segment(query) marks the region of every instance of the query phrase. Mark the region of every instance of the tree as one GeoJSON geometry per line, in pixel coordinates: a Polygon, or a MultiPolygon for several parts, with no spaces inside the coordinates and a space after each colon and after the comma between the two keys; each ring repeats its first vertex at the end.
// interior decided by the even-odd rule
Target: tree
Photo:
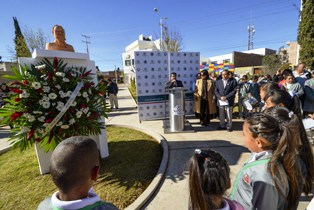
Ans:
{"type": "Polygon", "coordinates": [[[16,57],[31,57],[31,54],[29,49],[28,48],[23,35],[19,26],[19,24],[16,17],[13,17],[15,30],[15,40],[14,38],[15,45],[16,57]]]}
{"type": "Polygon", "coordinates": [[[163,49],[170,52],[178,52],[183,50],[183,39],[181,35],[178,31],[174,30],[170,30],[167,24],[163,24],[163,28],[162,37],[163,37],[162,48],[163,49]]]}
{"type": "Polygon", "coordinates": [[[300,61],[305,62],[307,66],[314,68],[314,15],[314,5],[313,0],[303,0],[302,4],[303,4],[301,15],[301,21],[299,22],[298,37],[298,43],[300,46],[300,61]]]}
{"type": "Polygon", "coordinates": [[[29,29],[26,27],[25,26],[24,35],[27,45],[31,52],[33,52],[35,48],[36,49],[43,49],[45,48],[45,44],[48,40],[48,36],[45,34],[44,33],[42,29],[38,29],[37,31],[32,30],[34,29],[29,29]]]}
{"type": "Polygon", "coordinates": [[[281,62],[279,56],[276,54],[271,54],[269,55],[265,55],[262,62],[263,64],[263,66],[267,66],[267,69],[265,71],[266,74],[274,75],[279,67],[281,66],[281,62]]]}

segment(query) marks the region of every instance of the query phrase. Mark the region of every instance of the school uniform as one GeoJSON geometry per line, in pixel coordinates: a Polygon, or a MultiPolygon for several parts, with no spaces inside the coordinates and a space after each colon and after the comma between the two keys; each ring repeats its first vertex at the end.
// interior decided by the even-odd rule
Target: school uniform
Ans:
{"type": "Polygon", "coordinates": [[[84,210],[118,210],[118,208],[112,204],[102,201],[95,193],[92,189],[90,189],[88,198],[86,198],[70,201],[62,201],[57,197],[58,192],[56,192],[50,197],[52,198],[48,198],[41,202],[37,209],[38,210],[67,210],[71,209],[84,210]]]}
{"type": "Polygon", "coordinates": [[[253,153],[250,159],[244,164],[242,168],[237,175],[232,191],[229,198],[238,202],[243,205],[246,210],[251,209],[257,209],[266,210],[270,209],[283,210],[287,209],[287,205],[286,198],[289,192],[289,188],[287,176],[285,172],[284,167],[280,165],[279,169],[283,175],[283,180],[284,184],[280,184],[280,180],[278,176],[279,187],[284,196],[276,190],[275,184],[271,175],[268,169],[268,164],[270,160],[272,155],[272,151],[265,151],[258,153],[253,153]]]}

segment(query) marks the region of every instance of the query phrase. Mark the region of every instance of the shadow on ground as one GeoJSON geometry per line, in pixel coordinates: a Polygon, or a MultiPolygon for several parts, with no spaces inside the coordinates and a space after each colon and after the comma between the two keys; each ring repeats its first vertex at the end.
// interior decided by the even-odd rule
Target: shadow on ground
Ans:
{"type": "Polygon", "coordinates": [[[189,141],[168,142],[170,153],[168,166],[166,175],[166,179],[170,179],[174,182],[185,179],[187,175],[188,160],[194,153],[197,148],[206,150],[207,149],[211,149],[216,151],[222,154],[222,155],[227,161],[230,166],[236,165],[242,153],[246,153],[250,151],[242,146],[237,145],[225,140],[212,140],[204,141],[193,140],[189,141]]]}
{"type": "Polygon", "coordinates": [[[161,162],[162,156],[162,149],[160,145],[156,142],[145,140],[138,140],[134,141],[129,141],[109,142],[108,145],[110,153],[109,157],[102,160],[101,162],[101,166],[99,181],[105,183],[110,184],[114,184],[120,187],[124,187],[126,190],[132,188],[140,187],[145,189],[150,183],[156,175],[158,171],[161,162]]]}
{"type": "Polygon", "coordinates": [[[136,114],[137,112],[137,108],[133,107],[129,107],[127,108],[120,108],[118,109],[119,110],[113,109],[107,114],[109,118],[110,117],[114,117],[123,115],[127,115],[136,114]]]}

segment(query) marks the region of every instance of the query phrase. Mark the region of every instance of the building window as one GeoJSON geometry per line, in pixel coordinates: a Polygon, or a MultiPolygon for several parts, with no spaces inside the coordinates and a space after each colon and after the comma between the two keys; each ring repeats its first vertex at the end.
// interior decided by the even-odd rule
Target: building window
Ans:
{"type": "Polygon", "coordinates": [[[222,63],[230,63],[230,59],[226,59],[222,61],[224,62],[222,63]]]}
{"type": "Polygon", "coordinates": [[[131,66],[131,60],[125,60],[125,66],[131,66]]]}

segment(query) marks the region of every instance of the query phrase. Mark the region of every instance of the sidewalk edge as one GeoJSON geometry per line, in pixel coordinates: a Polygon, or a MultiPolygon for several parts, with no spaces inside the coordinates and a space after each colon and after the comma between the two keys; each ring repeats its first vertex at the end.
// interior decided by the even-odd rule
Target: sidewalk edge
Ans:
{"type": "Polygon", "coordinates": [[[121,124],[110,124],[109,122],[108,126],[121,127],[123,127],[132,129],[140,131],[147,134],[151,136],[158,141],[161,145],[163,150],[163,154],[161,163],[157,173],[155,177],[150,184],[146,189],[132,204],[125,208],[125,210],[137,210],[141,208],[151,197],[158,188],[160,185],[164,177],[168,163],[169,156],[169,152],[167,140],[161,135],[160,134],[153,131],[150,131],[144,128],[136,126],[125,125],[121,124]]]}

